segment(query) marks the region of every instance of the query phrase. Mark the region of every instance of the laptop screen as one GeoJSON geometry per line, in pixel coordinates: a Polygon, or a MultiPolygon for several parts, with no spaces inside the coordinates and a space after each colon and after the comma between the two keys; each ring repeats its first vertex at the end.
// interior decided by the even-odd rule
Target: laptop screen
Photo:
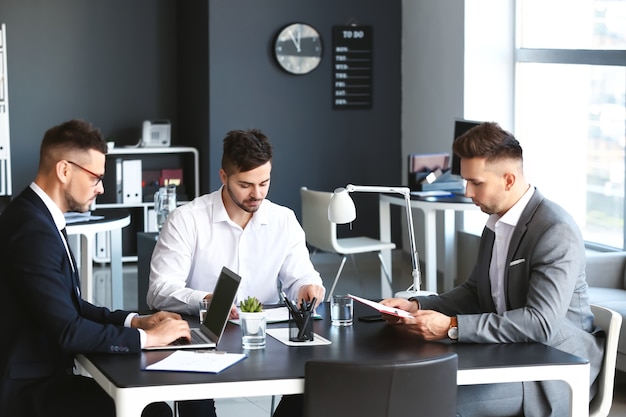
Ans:
{"type": "Polygon", "coordinates": [[[237,274],[225,267],[223,267],[213,292],[213,295],[203,322],[201,325],[205,333],[213,341],[217,343],[228,321],[231,307],[235,299],[241,279],[237,274]]]}

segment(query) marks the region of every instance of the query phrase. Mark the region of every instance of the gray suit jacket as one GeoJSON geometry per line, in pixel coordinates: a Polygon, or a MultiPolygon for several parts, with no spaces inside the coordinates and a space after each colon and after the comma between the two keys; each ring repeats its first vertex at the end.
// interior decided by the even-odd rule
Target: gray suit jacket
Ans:
{"type": "MultiPolygon", "coordinates": [[[[507,256],[504,283],[507,311],[498,315],[491,294],[489,267],[491,256],[491,246],[484,230],[480,243],[477,262],[469,278],[461,285],[439,296],[419,297],[420,308],[439,311],[450,316],[457,315],[459,342],[484,343],[506,343],[539,342],[589,360],[591,365],[590,387],[600,371],[604,339],[596,336],[599,331],[594,326],[588,298],[585,271],[586,256],[583,239],[577,226],[571,216],[558,205],[544,198],[536,189],[534,194],[524,210],[514,231],[507,256]]],[[[550,415],[550,408],[559,402],[555,396],[569,398],[561,392],[553,391],[554,385],[542,383],[524,384],[525,404],[525,415],[550,415]]],[[[595,394],[595,386],[590,393],[595,394]]]]}

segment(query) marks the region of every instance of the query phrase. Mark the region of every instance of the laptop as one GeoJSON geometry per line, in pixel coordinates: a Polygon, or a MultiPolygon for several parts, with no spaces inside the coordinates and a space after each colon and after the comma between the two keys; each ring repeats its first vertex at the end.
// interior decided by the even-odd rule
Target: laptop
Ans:
{"type": "Polygon", "coordinates": [[[215,348],[221,338],[229,317],[230,311],[236,296],[240,282],[241,277],[227,268],[223,267],[214,290],[213,295],[204,319],[199,328],[191,328],[191,343],[186,340],[178,340],[169,345],[156,347],[145,348],[144,350],[187,349],[208,349],[215,348]]]}

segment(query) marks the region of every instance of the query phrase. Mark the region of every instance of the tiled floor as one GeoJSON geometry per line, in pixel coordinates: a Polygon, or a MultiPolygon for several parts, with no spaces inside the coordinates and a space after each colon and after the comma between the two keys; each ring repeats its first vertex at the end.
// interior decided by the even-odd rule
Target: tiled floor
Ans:
{"type": "MultiPolygon", "coordinates": [[[[335,293],[351,293],[368,298],[380,298],[380,272],[378,260],[375,254],[356,255],[357,272],[353,263],[347,262],[336,289],[335,293]]],[[[272,397],[263,396],[261,397],[246,397],[218,400],[216,402],[217,413],[219,417],[239,417],[243,415],[258,416],[270,416],[272,397]]],[[[393,266],[392,275],[395,279],[393,291],[405,290],[410,284],[410,271],[411,263],[408,254],[396,249],[393,255],[393,266]]],[[[312,259],[317,269],[321,275],[328,290],[331,286],[340,261],[339,256],[326,254],[315,254],[312,259]]],[[[133,310],[137,308],[136,264],[126,264],[124,268],[124,305],[126,309],[133,310]]],[[[96,302],[106,305],[110,304],[110,273],[108,268],[94,265],[95,289],[96,302]]],[[[615,386],[614,401],[609,417],[626,417],[626,373],[618,373],[615,386]]],[[[275,398],[276,405],[280,398],[275,398]]]]}

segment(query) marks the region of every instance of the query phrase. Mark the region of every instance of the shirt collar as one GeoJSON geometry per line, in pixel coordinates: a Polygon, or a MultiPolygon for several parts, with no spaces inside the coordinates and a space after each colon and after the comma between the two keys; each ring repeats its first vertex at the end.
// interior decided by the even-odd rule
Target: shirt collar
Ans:
{"type": "Polygon", "coordinates": [[[66,222],[64,214],[52,199],[34,182],[30,183],[30,187],[41,199],[48,209],[51,214],[56,225],[59,230],[61,230],[66,227],[66,222]]]}
{"type": "Polygon", "coordinates": [[[486,225],[490,230],[495,231],[495,227],[496,223],[501,222],[509,225],[513,227],[516,227],[519,220],[523,211],[527,205],[534,193],[535,187],[529,185],[528,189],[516,203],[501,217],[495,214],[490,215],[486,223],[486,225]]]}

